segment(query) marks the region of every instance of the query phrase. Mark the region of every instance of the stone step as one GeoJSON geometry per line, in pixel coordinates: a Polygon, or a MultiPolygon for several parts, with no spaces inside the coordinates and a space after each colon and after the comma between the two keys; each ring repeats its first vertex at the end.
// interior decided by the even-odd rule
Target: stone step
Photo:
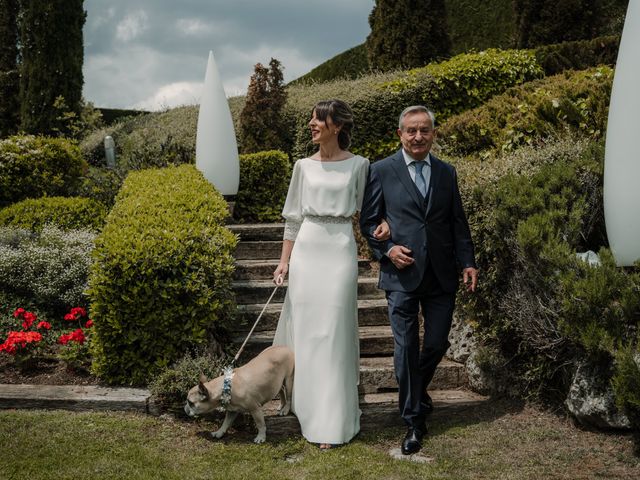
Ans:
{"type": "MultiPolygon", "coordinates": [[[[273,280],[249,280],[247,281],[235,281],[232,286],[236,296],[236,303],[239,305],[256,304],[264,304],[269,298],[274,288],[273,280]]],[[[384,292],[377,288],[378,279],[374,277],[364,277],[358,279],[358,290],[357,294],[359,299],[371,299],[384,298],[384,292]]],[[[271,301],[277,303],[283,301],[285,296],[287,282],[281,288],[280,287],[271,301]]]]}
{"type": "MultiPolygon", "coordinates": [[[[358,322],[360,326],[388,325],[387,304],[385,298],[380,299],[364,299],[358,301],[358,322]]],[[[246,334],[254,324],[265,304],[249,304],[247,305],[238,305],[237,310],[236,322],[232,329],[237,332],[246,334]]],[[[264,331],[275,330],[282,308],[282,303],[272,303],[267,306],[261,319],[256,327],[256,331],[264,331]]]]}
{"type": "Polygon", "coordinates": [[[259,241],[263,240],[272,241],[277,241],[282,240],[284,228],[284,223],[271,223],[267,224],[242,224],[226,225],[233,232],[239,235],[241,241],[259,241]]]}
{"type": "MultiPolygon", "coordinates": [[[[360,397],[361,419],[361,431],[366,432],[380,430],[378,429],[405,425],[399,415],[397,393],[388,393],[366,394],[360,397]]],[[[490,398],[465,390],[430,390],[429,392],[434,404],[434,412],[427,417],[427,424],[451,418],[471,409],[477,409],[488,404],[490,398]]],[[[278,401],[272,401],[265,405],[267,429],[267,437],[281,437],[300,433],[300,427],[296,417],[292,414],[281,417],[277,415],[278,401]]],[[[241,429],[255,433],[255,428],[252,422],[248,419],[237,426],[241,429]]],[[[223,415],[219,413],[219,418],[222,419],[223,415]]]]}
{"type": "MultiPolygon", "coordinates": [[[[394,371],[393,357],[364,357],[360,359],[360,393],[377,393],[393,391],[397,391],[397,384],[394,371]]],[[[465,388],[469,385],[466,369],[463,364],[446,359],[443,359],[438,366],[430,385],[430,389],[441,390],[447,390],[465,388]]]]}
{"type": "MultiPolygon", "coordinates": [[[[279,263],[277,259],[247,259],[236,261],[234,276],[234,280],[266,280],[272,278],[273,273],[279,263]]],[[[378,272],[377,264],[373,263],[367,259],[359,259],[358,264],[359,276],[366,277],[377,276],[378,272]]]]}
{"type": "MultiPolygon", "coordinates": [[[[384,326],[368,326],[359,328],[360,350],[360,356],[393,356],[394,342],[390,326],[384,326]]],[[[241,360],[246,361],[253,357],[272,344],[275,331],[268,331],[254,332],[242,353],[241,360]]],[[[247,336],[242,334],[236,337],[234,341],[239,347],[247,336]]]]}
{"type": "Polygon", "coordinates": [[[279,259],[281,254],[282,245],[282,241],[242,241],[237,244],[235,255],[236,260],[250,260],[273,259],[279,259]]]}

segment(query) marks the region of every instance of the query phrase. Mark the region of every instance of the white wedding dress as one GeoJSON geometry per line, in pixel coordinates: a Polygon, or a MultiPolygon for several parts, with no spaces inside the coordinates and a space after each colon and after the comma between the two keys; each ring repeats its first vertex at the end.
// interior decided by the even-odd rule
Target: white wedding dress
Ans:
{"type": "Polygon", "coordinates": [[[359,345],[357,315],[357,280],[358,276],[357,251],[350,217],[361,207],[369,164],[368,160],[358,155],[345,160],[333,162],[322,162],[308,158],[300,159],[295,163],[283,214],[286,221],[284,239],[295,240],[290,259],[288,288],[273,344],[289,346],[295,353],[295,370],[292,408],[300,423],[303,436],[310,442],[339,444],[349,442],[360,430],[360,413],[358,395],[359,371],[359,345]]]}

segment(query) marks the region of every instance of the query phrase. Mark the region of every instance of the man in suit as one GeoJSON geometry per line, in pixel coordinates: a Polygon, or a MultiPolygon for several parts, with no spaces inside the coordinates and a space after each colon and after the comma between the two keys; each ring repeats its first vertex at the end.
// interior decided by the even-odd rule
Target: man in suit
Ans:
{"type": "Polygon", "coordinates": [[[438,364],[449,347],[448,336],[452,321],[460,269],[464,283],[469,291],[475,291],[477,278],[474,250],[469,228],[463,208],[454,167],[436,158],[430,151],[436,135],[434,114],[423,106],[412,106],[404,110],[400,116],[397,132],[403,147],[392,156],[372,164],[365,193],[360,222],[362,231],[380,264],[379,288],[385,290],[388,303],[388,313],[395,341],[394,366],[399,388],[399,404],[401,416],[409,427],[401,448],[403,455],[419,452],[426,430],[425,417],[433,408],[431,400],[426,391],[438,364]],[[388,222],[391,235],[387,240],[380,240],[376,229],[383,218],[388,222]],[[423,311],[425,333],[422,348],[420,346],[418,313],[421,306],[423,311]]]}

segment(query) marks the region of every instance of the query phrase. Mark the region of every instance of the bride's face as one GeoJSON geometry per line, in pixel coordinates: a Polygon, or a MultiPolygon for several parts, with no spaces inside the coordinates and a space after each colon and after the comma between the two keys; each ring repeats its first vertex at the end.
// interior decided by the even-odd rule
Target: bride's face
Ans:
{"type": "Polygon", "coordinates": [[[331,118],[328,115],[325,121],[318,119],[314,109],[309,125],[313,144],[322,144],[327,142],[334,137],[337,138],[337,133],[339,130],[334,124],[331,118]]]}

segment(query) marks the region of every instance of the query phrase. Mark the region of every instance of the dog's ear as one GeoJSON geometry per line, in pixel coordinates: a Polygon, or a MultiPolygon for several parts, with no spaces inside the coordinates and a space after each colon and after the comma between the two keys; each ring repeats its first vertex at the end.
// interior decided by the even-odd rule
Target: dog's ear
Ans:
{"type": "Polygon", "coordinates": [[[207,380],[205,376],[201,373],[198,386],[199,392],[206,398],[204,399],[209,399],[210,395],[209,391],[208,390],[205,385],[204,385],[207,380]]]}
{"type": "Polygon", "coordinates": [[[207,383],[208,380],[206,376],[202,373],[201,373],[199,377],[199,382],[203,384],[206,383],[207,383]]]}

